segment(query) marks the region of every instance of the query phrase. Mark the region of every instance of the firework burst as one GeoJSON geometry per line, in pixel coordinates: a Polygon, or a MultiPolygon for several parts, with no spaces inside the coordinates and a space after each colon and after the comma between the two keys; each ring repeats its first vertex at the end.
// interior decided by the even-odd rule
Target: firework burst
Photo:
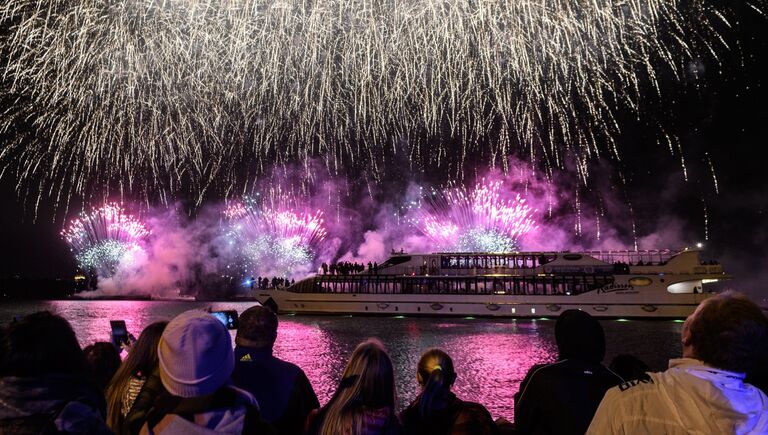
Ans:
{"type": "Polygon", "coordinates": [[[417,209],[411,223],[432,241],[437,249],[464,252],[509,252],[518,250],[521,237],[536,227],[533,217],[535,210],[531,209],[519,194],[507,200],[503,196],[503,184],[500,180],[486,183],[484,179],[470,191],[458,188],[447,189],[442,192],[433,192],[426,198],[423,205],[417,209]]]}
{"type": "Polygon", "coordinates": [[[118,204],[111,203],[94,210],[90,213],[83,213],[62,230],[61,235],[70,247],[81,269],[94,272],[103,277],[109,277],[113,275],[118,264],[125,261],[130,261],[133,256],[143,250],[143,244],[150,233],[140,220],[129,214],[118,204]]]}
{"type": "Polygon", "coordinates": [[[265,205],[251,198],[246,198],[242,201],[230,204],[223,213],[227,221],[227,237],[232,245],[237,247],[238,257],[246,274],[265,275],[293,276],[297,268],[305,268],[311,266],[316,254],[316,249],[327,233],[323,223],[323,211],[307,212],[297,212],[286,207],[265,205]]]}
{"type": "Polygon", "coordinates": [[[716,24],[729,26],[729,14],[705,0],[601,0],[575,3],[570,0],[405,1],[337,0],[306,2],[296,0],[166,1],[7,0],[0,7],[0,136],[8,138],[0,155],[0,175],[11,174],[31,190],[49,193],[58,200],[103,189],[135,190],[164,199],[183,190],[201,201],[205,194],[233,192],[250,182],[255,172],[271,163],[319,157],[335,170],[346,165],[366,166],[378,178],[392,156],[408,155],[414,164],[452,169],[458,177],[467,158],[494,161],[517,150],[552,167],[562,167],[569,158],[586,178],[588,159],[603,155],[619,156],[617,109],[640,110],[648,96],[661,94],[659,76],[684,77],[688,62],[717,54],[726,42],[714,29],[716,24]]]}

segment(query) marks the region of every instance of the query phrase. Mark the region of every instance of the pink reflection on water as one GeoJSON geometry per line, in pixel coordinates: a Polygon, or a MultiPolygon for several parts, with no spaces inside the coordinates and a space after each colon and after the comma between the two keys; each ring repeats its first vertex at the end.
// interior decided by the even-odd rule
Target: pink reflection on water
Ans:
{"type": "Polygon", "coordinates": [[[302,368],[311,382],[316,393],[323,404],[329,399],[334,392],[338,381],[337,366],[342,365],[346,362],[331,350],[331,342],[324,331],[319,328],[317,324],[309,325],[293,321],[288,317],[281,317],[279,321],[278,334],[274,349],[274,355],[280,358],[293,363],[302,368]]]}
{"type": "MultiPolygon", "coordinates": [[[[513,416],[513,396],[528,369],[533,364],[553,360],[556,353],[551,335],[554,322],[542,322],[543,330],[533,322],[505,322],[450,320],[411,319],[324,317],[319,318],[280,316],[278,336],[274,351],[276,356],[296,364],[306,372],[322,404],[328,401],[335,391],[348,358],[356,345],[372,335],[380,338],[389,349],[397,372],[396,378],[400,409],[406,406],[420,393],[415,374],[419,356],[430,347],[441,347],[453,357],[458,376],[454,390],[460,398],[484,404],[495,418],[502,416],[511,420],[513,416]]],[[[34,310],[47,309],[63,316],[72,324],[83,347],[94,342],[110,340],[110,320],[124,320],[129,331],[137,337],[145,326],[158,320],[168,320],[188,309],[236,310],[240,313],[252,305],[244,303],[216,303],[124,301],[53,301],[38,305],[34,310]]],[[[236,331],[232,330],[233,344],[236,331]]]]}
{"type": "Polygon", "coordinates": [[[514,414],[513,394],[518,391],[520,384],[531,365],[553,361],[558,353],[554,344],[537,335],[516,335],[487,333],[460,337],[445,343],[443,349],[452,356],[457,374],[457,380],[453,389],[459,398],[485,405],[494,417],[504,416],[511,421],[514,414]]]}
{"type": "Polygon", "coordinates": [[[457,377],[453,390],[459,398],[484,404],[495,418],[502,417],[512,421],[514,414],[513,396],[528,370],[534,364],[555,361],[557,353],[552,334],[553,322],[543,322],[542,326],[527,323],[482,321],[445,321],[423,328],[424,337],[408,337],[407,343],[398,343],[398,347],[390,350],[398,370],[398,392],[401,398],[401,407],[406,406],[416,398],[420,388],[416,380],[416,367],[422,353],[432,347],[437,347],[447,352],[454,361],[457,377]],[[542,333],[537,330],[541,327],[546,330],[542,333]]]}
{"type": "Polygon", "coordinates": [[[46,303],[47,307],[40,309],[46,309],[60,315],[69,321],[76,332],[81,348],[98,341],[111,341],[111,333],[110,320],[124,320],[128,331],[137,338],[145,327],[151,323],[162,320],[169,320],[175,315],[185,310],[185,305],[173,310],[171,304],[152,305],[144,301],[92,301],[84,302],[62,301],[51,301],[46,303]]]}
{"type": "MultiPolygon", "coordinates": [[[[453,358],[458,377],[454,389],[459,398],[480,403],[488,408],[494,418],[502,417],[513,420],[513,396],[527,371],[534,364],[554,361],[557,354],[554,337],[554,320],[529,320],[523,321],[478,319],[385,318],[334,316],[280,316],[275,355],[298,365],[306,372],[322,404],[326,403],[335,391],[348,358],[357,344],[369,337],[378,337],[388,348],[394,364],[400,409],[406,406],[420,393],[416,379],[416,365],[422,353],[433,346],[443,349],[453,358]]],[[[254,304],[241,302],[219,303],[140,301],[52,301],[0,304],[0,323],[10,322],[14,317],[41,310],[49,310],[61,315],[71,323],[82,347],[94,342],[110,340],[110,320],[125,320],[128,330],[137,337],[145,326],[158,320],[168,320],[188,309],[236,310],[239,314],[254,304]]],[[[664,370],[667,358],[680,356],[680,323],[639,321],[627,322],[603,321],[609,352],[605,359],[606,365],[617,353],[632,353],[648,363],[653,370],[664,370]]]]}

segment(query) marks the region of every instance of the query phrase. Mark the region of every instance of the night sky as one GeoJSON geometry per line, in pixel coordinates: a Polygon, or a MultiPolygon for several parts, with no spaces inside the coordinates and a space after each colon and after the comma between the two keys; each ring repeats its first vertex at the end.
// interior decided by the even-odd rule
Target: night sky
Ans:
{"type": "MultiPolygon", "coordinates": [[[[699,79],[662,77],[662,86],[666,93],[664,102],[650,104],[657,113],[639,115],[642,122],[636,122],[637,113],[622,113],[623,131],[617,141],[624,157],[621,163],[607,161],[612,170],[619,167],[628,180],[626,195],[632,204],[639,233],[653,232],[669,218],[681,222],[682,240],[705,243],[705,258],[717,258],[735,278],[728,286],[744,290],[766,304],[768,272],[768,175],[765,149],[768,132],[768,22],[755,14],[745,14],[727,34],[733,50],[719,54],[719,66],[713,59],[705,59],[690,68],[700,68],[699,79]],[[673,132],[680,138],[688,163],[689,180],[684,182],[679,159],[670,155],[664,145],[659,145],[643,125],[647,119],[672,117],[673,132]],[[711,158],[719,185],[719,193],[715,193],[705,154],[711,158]],[[708,213],[708,239],[705,242],[704,205],[708,213]]],[[[19,274],[34,278],[71,277],[77,268],[59,233],[65,216],[44,199],[35,214],[35,202],[18,197],[15,177],[6,175],[0,181],[0,231],[3,249],[0,260],[0,276],[19,274]]],[[[601,178],[600,172],[593,169],[590,177],[601,178]]],[[[414,174],[415,179],[424,174],[414,174]]]]}

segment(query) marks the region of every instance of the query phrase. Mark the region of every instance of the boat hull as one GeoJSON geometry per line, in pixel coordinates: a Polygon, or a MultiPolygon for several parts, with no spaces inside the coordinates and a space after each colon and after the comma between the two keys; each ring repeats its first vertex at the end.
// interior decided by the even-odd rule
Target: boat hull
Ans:
{"type": "Polygon", "coordinates": [[[568,309],[579,309],[599,318],[685,318],[693,312],[699,303],[711,295],[707,293],[701,294],[667,294],[662,300],[638,294],[608,294],[592,292],[574,296],[468,295],[415,294],[402,294],[398,295],[298,293],[282,290],[260,291],[256,298],[261,304],[274,306],[282,314],[328,314],[341,315],[356,314],[360,315],[413,316],[499,317],[504,318],[534,318],[556,316],[568,309]]]}

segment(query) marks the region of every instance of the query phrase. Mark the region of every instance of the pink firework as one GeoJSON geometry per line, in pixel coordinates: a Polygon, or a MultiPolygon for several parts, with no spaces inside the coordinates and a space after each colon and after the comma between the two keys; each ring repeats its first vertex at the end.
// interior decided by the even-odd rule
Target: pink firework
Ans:
{"type": "Polygon", "coordinates": [[[284,206],[271,206],[263,205],[251,198],[246,198],[241,202],[236,202],[225,209],[224,214],[228,221],[227,235],[233,245],[237,245],[245,270],[254,273],[277,273],[290,275],[295,268],[311,264],[315,257],[317,245],[328,235],[324,225],[323,212],[319,210],[312,212],[299,212],[284,206]]]}
{"type": "Polygon", "coordinates": [[[505,198],[503,181],[489,181],[483,180],[471,191],[461,188],[446,189],[442,192],[434,192],[424,200],[425,205],[418,209],[412,222],[421,232],[432,240],[436,249],[456,251],[479,252],[508,252],[517,250],[521,238],[536,227],[533,217],[535,212],[518,193],[505,198]]]}
{"type": "Polygon", "coordinates": [[[144,224],[137,218],[125,212],[121,205],[114,203],[107,203],[101,207],[93,210],[89,213],[83,213],[62,230],[61,234],[69,245],[81,268],[85,270],[93,270],[102,276],[108,276],[112,274],[117,264],[142,249],[142,244],[150,233],[144,224]]]}
{"type": "Polygon", "coordinates": [[[235,202],[230,204],[224,209],[223,214],[226,219],[231,220],[237,219],[241,218],[247,214],[247,210],[245,206],[242,202],[235,202]]]}

